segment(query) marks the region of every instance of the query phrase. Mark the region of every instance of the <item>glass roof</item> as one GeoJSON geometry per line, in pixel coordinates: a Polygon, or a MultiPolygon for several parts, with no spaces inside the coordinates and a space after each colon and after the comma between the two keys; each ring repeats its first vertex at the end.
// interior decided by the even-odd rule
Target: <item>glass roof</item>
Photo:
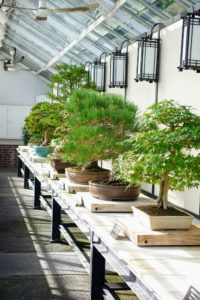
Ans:
{"type": "MultiPolygon", "coordinates": [[[[46,21],[35,21],[35,10],[15,9],[16,8],[7,9],[9,20],[6,26],[6,33],[4,38],[2,51],[9,55],[9,46],[15,46],[19,55],[26,55],[23,64],[30,68],[38,74],[46,78],[54,71],[54,65],[58,63],[71,63],[78,64],[93,60],[98,57],[105,51],[109,53],[121,45],[126,38],[132,41],[138,36],[150,30],[153,24],[160,22],[164,23],[169,21],[175,16],[199,3],[200,0],[65,0],[47,0],[47,9],[64,8],[70,8],[78,6],[86,6],[91,4],[98,3],[99,7],[91,11],[82,13],[78,12],[69,13],[51,13],[48,17],[46,21]]],[[[3,4],[25,8],[38,9],[39,0],[5,0],[3,4]]]]}

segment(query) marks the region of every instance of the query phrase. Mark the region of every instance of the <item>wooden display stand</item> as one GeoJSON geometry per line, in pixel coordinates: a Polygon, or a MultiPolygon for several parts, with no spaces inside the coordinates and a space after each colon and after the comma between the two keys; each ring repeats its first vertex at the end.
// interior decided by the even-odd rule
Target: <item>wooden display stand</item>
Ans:
{"type": "Polygon", "coordinates": [[[132,206],[143,205],[151,204],[153,202],[151,200],[144,196],[145,197],[139,197],[139,199],[134,201],[113,201],[103,200],[95,198],[89,193],[81,193],[81,197],[83,205],[84,206],[91,212],[132,212],[132,206]]]}
{"type": "Polygon", "coordinates": [[[35,155],[30,155],[29,158],[31,162],[38,163],[45,163],[47,159],[48,158],[40,157],[39,157],[35,155]]]}
{"type": "MultiPolygon", "coordinates": [[[[87,185],[76,183],[75,183],[66,178],[63,179],[60,179],[61,185],[63,185],[63,190],[66,190],[68,194],[69,193],[86,192],[90,191],[89,190],[89,186],[86,184],[87,185]]],[[[64,176],[66,177],[66,175],[64,176]]]]}
{"type": "Polygon", "coordinates": [[[56,172],[58,171],[52,170],[50,172],[50,179],[55,180],[57,180],[61,178],[66,178],[66,176],[67,175],[63,174],[56,172]]]}
{"type": "Polygon", "coordinates": [[[136,221],[135,221],[134,217],[125,217],[123,218],[117,218],[115,221],[115,230],[117,226],[118,226],[128,238],[132,241],[138,246],[184,246],[182,245],[189,246],[195,246],[200,245],[200,228],[191,225],[191,229],[187,230],[171,230],[155,231],[151,231],[147,229],[142,225],[136,221]]]}
{"type": "Polygon", "coordinates": [[[16,149],[22,152],[28,152],[30,147],[28,146],[18,146],[18,149],[16,149]]]}

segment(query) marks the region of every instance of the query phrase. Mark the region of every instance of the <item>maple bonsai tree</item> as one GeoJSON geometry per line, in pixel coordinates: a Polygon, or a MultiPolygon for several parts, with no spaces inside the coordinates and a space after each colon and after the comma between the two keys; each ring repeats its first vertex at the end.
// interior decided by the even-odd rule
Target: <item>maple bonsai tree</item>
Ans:
{"type": "Polygon", "coordinates": [[[88,74],[85,70],[85,67],[82,65],[79,66],[71,64],[60,64],[55,66],[56,71],[58,72],[56,74],[52,74],[50,78],[51,82],[48,86],[51,88],[52,92],[48,93],[47,95],[50,99],[55,100],[62,103],[65,103],[69,98],[72,94],[74,90],[81,87],[87,89],[94,89],[96,88],[95,84],[88,80],[88,74]]]}
{"type": "Polygon", "coordinates": [[[55,130],[60,126],[61,126],[63,120],[62,113],[63,109],[63,105],[59,103],[40,102],[35,105],[31,110],[30,114],[25,118],[25,125],[26,133],[30,136],[32,141],[37,142],[37,144],[41,144],[43,146],[48,146],[53,138],[55,137],[55,130]]]}
{"type": "Polygon", "coordinates": [[[200,156],[199,152],[200,146],[200,116],[193,113],[190,107],[178,104],[172,100],[167,100],[151,106],[145,112],[140,131],[137,138],[132,138],[132,143],[131,150],[119,158],[119,177],[123,179],[125,178],[130,184],[140,182],[155,184],[159,184],[159,188],[158,207],[167,211],[168,205],[168,193],[169,189],[182,191],[186,187],[198,187],[200,179],[200,156]]]}
{"type": "Polygon", "coordinates": [[[78,89],[73,94],[70,100],[65,106],[67,112],[67,116],[65,122],[68,129],[64,144],[64,158],[81,165],[83,170],[88,168],[97,166],[97,160],[106,160],[118,158],[118,155],[129,149],[129,143],[124,142],[136,128],[137,118],[137,107],[133,104],[124,101],[124,99],[120,96],[112,94],[103,94],[93,91],[78,89]]]}

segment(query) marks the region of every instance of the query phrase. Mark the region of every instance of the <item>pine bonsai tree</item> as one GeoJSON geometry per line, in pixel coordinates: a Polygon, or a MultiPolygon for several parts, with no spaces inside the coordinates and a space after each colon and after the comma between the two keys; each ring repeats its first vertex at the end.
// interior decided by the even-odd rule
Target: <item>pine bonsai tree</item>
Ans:
{"type": "Polygon", "coordinates": [[[137,118],[137,107],[133,104],[125,102],[121,96],[110,94],[102,94],[92,91],[77,89],[73,94],[70,100],[66,105],[67,115],[65,122],[68,129],[64,144],[64,158],[83,166],[84,169],[96,166],[98,160],[116,159],[118,155],[129,149],[129,143],[124,142],[136,128],[137,118]]]}
{"type": "Polygon", "coordinates": [[[94,89],[96,88],[95,84],[88,81],[88,74],[85,70],[84,66],[82,65],[79,66],[70,64],[61,64],[55,66],[57,72],[58,73],[51,75],[51,82],[49,85],[50,89],[51,87],[52,92],[48,93],[47,95],[50,99],[58,101],[62,103],[65,103],[69,98],[75,89],[82,87],[83,88],[90,89],[94,89]],[[57,94],[53,93],[53,89],[57,89],[57,94]]]}
{"type": "Polygon", "coordinates": [[[41,144],[42,146],[46,146],[50,144],[51,140],[54,138],[55,134],[55,130],[60,126],[61,126],[63,120],[62,113],[63,109],[63,105],[59,103],[40,102],[33,107],[30,113],[25,119],[25,123],[26,133],[30,136],[32,141],[37,141],[37,144],[41,144]]]}
{"type": "Polygon", "coordinates": [[[168,206],[168,193],[169,189],[182,191],[186,187],[198,187],[200,179],[200,156],[199,152],[200,146],[200,116],[194,114],[189,107],[177,104],[175,101],[169,100],[150,106],[144,114],[143,123],[140,131],[136,139],[132,139],[132,149],[119,159],[119,177],[127,180],[130,184],[140,182],[155,184],[159,184],[160,190],[158,200],[158,207],[167,210],[168,206]]]}

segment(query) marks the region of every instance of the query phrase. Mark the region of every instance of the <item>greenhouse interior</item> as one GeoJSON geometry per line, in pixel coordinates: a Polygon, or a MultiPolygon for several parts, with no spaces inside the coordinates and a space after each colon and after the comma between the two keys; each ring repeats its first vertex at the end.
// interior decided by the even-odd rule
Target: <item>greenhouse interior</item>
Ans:
{"type": "Polygon", "coordinates": [[[200,0],[10,0],[0,0],[0,300],[101,300],[105,299],[128,300],[200,300],[200,84],[200,0]]]}

